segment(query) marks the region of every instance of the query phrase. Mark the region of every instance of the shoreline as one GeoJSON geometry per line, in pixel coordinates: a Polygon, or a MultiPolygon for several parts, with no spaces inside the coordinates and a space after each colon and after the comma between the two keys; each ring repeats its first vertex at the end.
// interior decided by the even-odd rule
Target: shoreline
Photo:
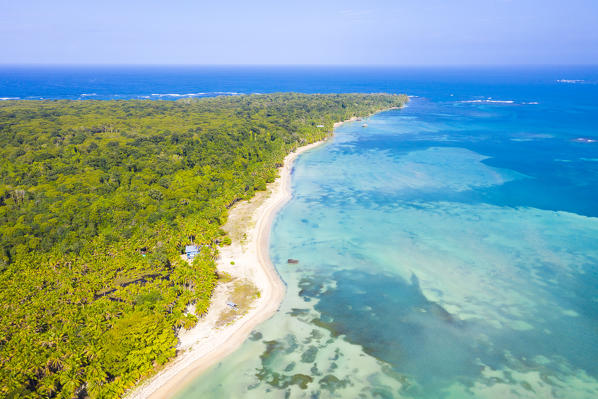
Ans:
{"type": "MultiPolygon", "coordinates": [[[[219,316],[228,309],[227,304],[230,289],[218,284],[214,291],[209,310],[191,330],[185,330],[180,334],[176,357],[157,373],[125,394],[126,399],[165,398],[172,397],[183,390],[197,377],[240,347],[254,329],[275,314],[284,298],[285,286],[271,260],[269,254],[269,247],[271,227],[277,214],[292,197],[291,184],[291,173],[294,162],[300,154],[326,143],[328,138],[321,140],[298,148],[286,156],[278,178],[268,185],[261,202],[255,209],[251,208],[254,198],[238,202],[230,211],[226,226],[242,219],[244,210],[249,212],[250,226],[245,233],[242,241],[234,240],[230,246],[221,248],[217,264],[218,273],[226,272],[236,278],[249,280],[259,289],[260,295],[245,314],[231,323],[223,326],[218,325],[219,316]]],[[[356,121],[359,117],[353,117],[347,120],[333,123],[333,130],[344,123],[356,121]]],[[[373,113],[369,116],[389,109],[385,109],[373,113]]]]}
{"type": "MultiPolygon", "coordinates": [[[[244,342],[255,327],[270,318],[278,309],[284,297],[285,287],[269,257],[269,242],[271,226],[278,211],[290,200],[292,195],[290,182],[292,166],[297,156],[326,142],[322,140],[317,142],[300,147],[286,156],[278,179],[268,185],[269,196],[256,210],[254,217],[257,223],[247,232],[248,245],[243,251],[246,258],[253,258],[252,270],[244,270],[244,275],[252,275],[250,279],[260,290],[260,297],[246,314],[232,323],[208,333],[200,320],[197,326],[183,333],[183,350],[163,369],[126,395],[127,399],[156,398],[172,397],[203,372],[234,351],[244,342]],[[190,339],[197,342],[185,345],[190,339]],[[197,330],[195,335],[192,330],[197,330]]],[[[235,248],[231,244],[232,250],[228,252],[229,247],[222,248],[217,264],[217,270],[230,269],[230,258],[237,258],[235,248]]],[[[217,316],[227,307],[212,303],[205,319],[211,317],[210,329],[213,329],[217,316]]],[[[226,301],[227,292],[220,292],[216,287],[213,302],[219,299],[226,301]]],[[[234,214],[234,208],[231,212],[231,219],[234,214]]],[[[240,201],[241,205],[248,201],[240,201]]]]}

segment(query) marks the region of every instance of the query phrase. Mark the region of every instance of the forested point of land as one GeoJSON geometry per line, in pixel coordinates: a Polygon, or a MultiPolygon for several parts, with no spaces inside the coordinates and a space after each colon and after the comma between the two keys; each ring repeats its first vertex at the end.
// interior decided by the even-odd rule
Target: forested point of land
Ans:
{"type": "Polygon", "coordinates": [[[227,219],[227,210],[235,201],[248,198],[274,180],[285,155],[299,146],[322,139],[330,134],[334,122],[405,104],[409,99],[405,95],[364,94],[312,95],[288,93],[282,94],[230,96],[172,101],[0,101],[0,396],[12,398],[118,397],[175,356],[178,330],[193,326],[207,309],[217,278],[215,263],[219,246],[228,241],[221,227],[227,219]],[[186,244],[202,245],[200,254],[190,264],[179,257],[186,244]]]}

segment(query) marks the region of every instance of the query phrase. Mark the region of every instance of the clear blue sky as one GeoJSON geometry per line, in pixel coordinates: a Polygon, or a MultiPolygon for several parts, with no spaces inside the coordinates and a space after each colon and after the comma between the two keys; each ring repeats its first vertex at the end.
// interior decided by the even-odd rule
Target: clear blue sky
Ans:
{"type": "Polygon", "coordinates": [[[219,1],[215,0],[95,0],[0,0],[0,64],[38,63],[69,64],[374,64],[397,65],[498,64],[598,64],[598,0],[354,0],[276,0],[219,1]]]}

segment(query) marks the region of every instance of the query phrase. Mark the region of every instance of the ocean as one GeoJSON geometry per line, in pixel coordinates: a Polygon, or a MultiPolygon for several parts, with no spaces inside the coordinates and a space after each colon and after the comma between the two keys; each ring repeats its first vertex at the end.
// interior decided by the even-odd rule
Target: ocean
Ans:
{"type": "Polygon", "coordinates": [[[0,69],[0,98],[87,99],[141,98],[162,99],[286,91],[307,92],[392,92],[412,95],[407,108],[379,113],[362,121],[347,123],[336,129],[333,140],[300,156],[293,168],[293,198],[277,216],[271,236],[271,257],[288,289],[278,314],[257,328],[241,348],[205,373],[178,395],[177,399],[234,397],[267,398],[592,398],[598,397],[598,141],[598,67],[405,68],[313,67],[102,67],[4,67],[0,69]],[[300,260],[298,264],[287,264],[288,257],[300,260]]]}

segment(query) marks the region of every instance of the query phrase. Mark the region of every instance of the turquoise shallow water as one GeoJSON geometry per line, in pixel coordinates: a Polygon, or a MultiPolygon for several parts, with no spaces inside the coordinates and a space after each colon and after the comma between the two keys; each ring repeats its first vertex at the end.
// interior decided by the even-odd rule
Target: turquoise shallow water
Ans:
{"type": "Polygon", "coordinates": [[[294,198],[277,217],[272,233],[271,256],[289,290],[280,310],[272,319],[257,328],[242,348],[197,379],[179,398],[264,397],[497,398],[598,398],[598,177],[597,108],[572,97],[560,101],[469,102],[415,98],[406,109],[385,112],[369,118],[365,129],[359,122],[342,125],[330,142],[299,157],[293,172],[294,198]],[[286,258],[299,258],[299,265],[286,264],[286,258]]]}

